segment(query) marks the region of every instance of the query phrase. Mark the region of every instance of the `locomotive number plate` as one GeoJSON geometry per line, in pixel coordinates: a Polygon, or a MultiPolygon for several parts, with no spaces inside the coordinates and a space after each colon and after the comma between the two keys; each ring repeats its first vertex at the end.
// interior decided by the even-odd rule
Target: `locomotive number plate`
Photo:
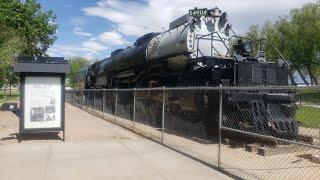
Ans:
{"type": "Polygon", "coordinates": [[[197,9],[189,10],[189,15],[195,17],[200,17],[206,15],[207,15],[207,9],[206,8],[204,9],[197,9]]]}

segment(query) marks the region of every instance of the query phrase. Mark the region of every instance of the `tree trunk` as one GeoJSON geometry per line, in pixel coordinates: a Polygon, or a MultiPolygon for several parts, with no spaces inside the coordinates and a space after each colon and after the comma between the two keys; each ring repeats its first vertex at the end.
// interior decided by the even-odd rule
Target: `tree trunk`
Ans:
{"type": "Polygon", "coordinates": [[[301,78],[306,85],[309,86],[309,84],[304,75],[302,71],[300,70],[302,69],[297,69],[298,72],[301,78]]]}
{"type": "Polygon", "coordinates": [[[6,95],[7,89],[7,85],[5,83],[4,88],[4,95],[6,95]]]}
{"type": "Polygon", "coordinates": [[[295,82],[295,78],[294,78],[292,70],[290,68],[289,73],[289,75],[291,83],[293,86],[297,86],[297,83],[295,82]]]}
{"type": "Polygon", "coordinates": [[[318,79],[317,78],[313,73],[310,67],[307,67],[307,70],[309,74],[311,81],[312,85],[318,85],[318,79]]]}
{"type": "Polygon", "coordinates": [[[11,81],[10,79],[9,88],[9,94],[11,97],[12,93],[11,86],[11,81]]]}

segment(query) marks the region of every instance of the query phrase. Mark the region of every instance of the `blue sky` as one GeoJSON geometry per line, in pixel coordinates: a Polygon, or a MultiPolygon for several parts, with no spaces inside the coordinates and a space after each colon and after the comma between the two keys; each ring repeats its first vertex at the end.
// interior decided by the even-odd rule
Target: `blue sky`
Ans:
{"type": "Polygon", "coordinates": [[[312,0],[270,0],[266,1],[250,0],[158,0],[63,0],[38,0],[42,5],[45,10],[52,9],[57,16],[57,23],[59,27],[57,34],[58,38],[54,45],[49,49],[48,54],[52,56],[61,56],[65,57],[80,56],[92,59],[101,59],[109,56],[111,52],[119,48],[124,48],[131,44],[140,36],[146,33],[156,31],[162,31],[168,27],[169,22],[188,12],[189,9],[193,9],[196,6],[200,8],[212,8],[217,6],[223,11],[227,12],[234,30],[240,34],[245,32],[251,24],[257,24],[262,25],[266,19],[274,20],[278,17],[289,13],[290,9],[300,7],[307,2],[312,2],[312,0]]]}

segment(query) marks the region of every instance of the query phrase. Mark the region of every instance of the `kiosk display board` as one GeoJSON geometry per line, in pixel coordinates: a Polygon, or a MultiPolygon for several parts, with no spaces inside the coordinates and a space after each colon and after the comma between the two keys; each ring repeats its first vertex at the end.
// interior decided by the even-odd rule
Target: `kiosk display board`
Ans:
{"type": "Polygon", "coordinates": [[[65,79],[66,73],[68,73],[70,68],[68,62],[64,58],[54,57],[19,57],[19,61],[14,65],[14,72],[18,73],[20,78],[20,108],[19,119],[20,117],[19,126],[19,143],[21,140],[21,136],[25,134],[32,133],[44,134],[45,133],[56,133],[63,132],[63,140],[65,140],[65,105],[64,107],[65,99],[65,79]]]}
{"type": "Polygon", "coordinates": [[[25,78],[25,85],[24,90],[25,95],[24,106],[25,110],[24,115],[24,129],[43,128],[61,128],[61,78],[59,77],[35,77],[31,76],[25,78]]]}

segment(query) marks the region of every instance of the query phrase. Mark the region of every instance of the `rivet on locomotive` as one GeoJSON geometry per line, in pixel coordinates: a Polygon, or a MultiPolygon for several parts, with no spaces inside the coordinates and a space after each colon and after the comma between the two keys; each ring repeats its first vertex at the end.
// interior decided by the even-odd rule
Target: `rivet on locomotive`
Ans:
{"type": "MultiPolygon", "coordinates": [[[[111,57],[96,62],[78,73],[75,84],[75,88],[96,89],[161,87],[216,86],[262,86],[266,85],[283,86],[288,86],[288,64],[284,59],[277,62],[267,62],[264,53],[261,49],[253,58],[253,41],[239,37],[234,34],[226,12],[221,12],[219,8],[207,9],[199,9],[195,8],[169,24],[169,30],[161,33],[149,33],[137,39],[135,44],[124,49],[119,49],[111,53],[111,57]]],[[[241,90],[225,91],[223,97],[224,125],[241,130],[290,139],[296,138],[298,134],[298,125],[294,118],[294,110],[293,105],[295,101],[294,93],[289,91],[283,92],[267,90],[248,90],[241,90]]],[[[202,90],[194,91],[168,91],[167,101],[168,111],[166,115],[166,129],[180,129],[181,133],[204,138],[211,138],[216,135],[218,123],[219,92],[202,90]]],[[[146,120],[153,122],[152,126],[161,127],[161,99],[162,93],[155,93],[145,92],[137,102],[137,110],[136,119],[146,120]]],[[[132,114],[132,93],[119,95],[119,105],[124,110],[132,114]]],[[[113,106],[112,101],[106,104],[113,106]]],[[[111,101],[112,97],[107,100],[111,101]]]]}

